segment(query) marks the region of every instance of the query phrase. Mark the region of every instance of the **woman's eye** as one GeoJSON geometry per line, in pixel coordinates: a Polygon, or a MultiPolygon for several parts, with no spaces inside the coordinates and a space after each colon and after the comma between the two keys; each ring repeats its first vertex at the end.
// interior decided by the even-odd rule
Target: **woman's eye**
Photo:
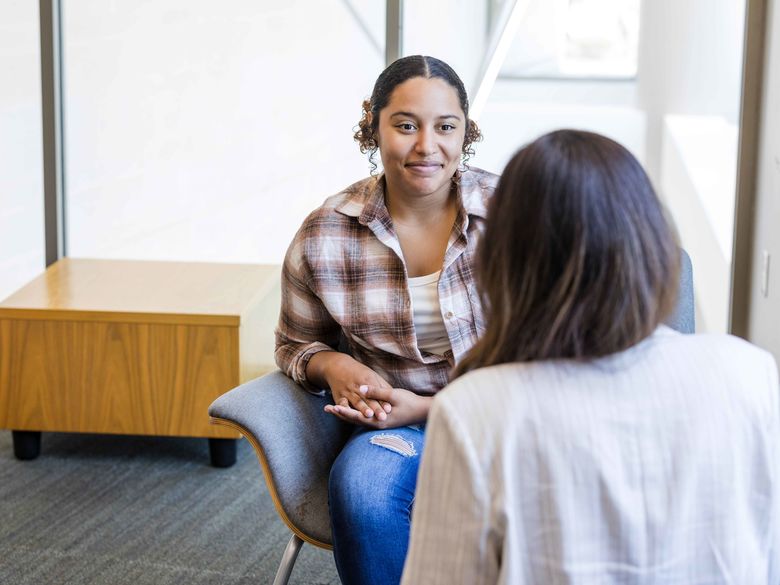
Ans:
{"type": "Polygon", "coordinates": [[[455,128],[455,126],[451,124],[443,124],[441,127],[442,130],[446,132],[449,132],[454,130],[455,128]]]}
{"type": "Polygon", "coordinates": [[[396,126],[402,130],[407,131],[412,131],[416,128],[413,124],[409,123],[403,123],[396,126]]]}

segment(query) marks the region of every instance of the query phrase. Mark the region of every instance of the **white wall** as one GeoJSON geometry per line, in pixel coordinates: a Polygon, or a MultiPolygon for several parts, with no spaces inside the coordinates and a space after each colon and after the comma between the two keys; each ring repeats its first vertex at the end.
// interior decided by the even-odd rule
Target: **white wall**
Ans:
{"type": "Polygon", "coordinates": [[[694,288],[696,292],[697,330],[723,333],[728,330],[729,284],[732,259],[735,191],[737,160],[737,128],[722,117],[667,115],[664,122],[661,168],[662,172],[661,192],[666,194],[666,203],[675,220],[682,244],[694,262],[694,288]]]}
{"type": "Polygon", "coordinates": [[[351,137],[361,114],[360,106],[384,65],[384,53],[371,43],[346,2],[338,0],[276,2],[241,0],[224,4],[203,0],[165,0],[122,2],[71,0],[63,4],[64,37],[65,125],[68,254],[73,256],[279,263],[302,218],[328,195],[367,175],[370,167],[351,137]]]}
{"type": "Polygon", "coordinates": [[[745,0],[645,0],[642,4],[640,33],[637,102],[647,114],[646,167],[676,221],[683,245],[691,255],[698,315],[697,330],[725,332],[727,328],[734,204],[736,189],[735,163],[737,155],[735,140],[740,103],[745,6],[745,0]],[[728,240],[725,249],[717,244],[724,239],[728,240]]]}
{"type": "Polygon", "coordinates": [[[752,341],[771,351],[780,363],[780,231],[778,227],[780,220],[780,110],[778,106],[780,102],[780,2],[776,0],[767,0],[767,29],[761,119],[755,216],[748,337],[752,341]],[[764,250],[770,254],[768,287],[766,296],[762,291],[762,257],[764,250]]]}
{"type": "Polygon", "coordinates": [[[662,119],[665,114],[721,115],[734,124],[738,120],[742,69],[741,65],[745,7],[745,0],[643,0],[641,13],[638,76],[638,104],[648,115],[647,164],[650,175],[659,180],[660,170],[662,119]]]}
{"type": "Polygon", "coordinates": [[[41,118],[40,53],[38,3],[27,0],[4,0],[0,5],[0,301],[45,268],[41,118]]]}
{"type": "Polygon", "coordinates": [[[547,132],[563,128],[575,128],[597,132],[610,137],[624,145],[642,162],[645,156],[645,117],[643,112],[635,107],[635,84],[630,81],[578,81],[564,80],[554,81],[507,79],[498,79],[478,123],[484,135],[484,141],[475,146],[476,153],[469,164],[500,174],[510,158],[520,147],[547,132]]]}

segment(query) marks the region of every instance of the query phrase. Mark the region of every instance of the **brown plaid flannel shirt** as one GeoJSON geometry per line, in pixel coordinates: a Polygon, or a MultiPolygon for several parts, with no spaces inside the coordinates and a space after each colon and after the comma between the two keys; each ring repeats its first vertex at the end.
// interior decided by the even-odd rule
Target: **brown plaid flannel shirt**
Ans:
{"type": "Polygon", "coordinates": [[[393,386],[425,394],[434,393],[447,384],[450,369],[473,345],[485,328],[473,276],[474,251],[483,229],[487,202],[497,184],[498,176],[472,167],[458,178],[461,208],[448,244],[438,286],[442,314],[452,349],[445,357],[422,352],[417,344],[403,254],[384,201],[384,179],[382,175],[363,180],[329,198],[306,218],[288,249],[282,271],[282,304],[276,335],[275,360],[281,370],[310,391],[318,391],[306,380],[306,365],[315,352],[336,349],[342,334],[354,358],[374,370],[393,386]]]}

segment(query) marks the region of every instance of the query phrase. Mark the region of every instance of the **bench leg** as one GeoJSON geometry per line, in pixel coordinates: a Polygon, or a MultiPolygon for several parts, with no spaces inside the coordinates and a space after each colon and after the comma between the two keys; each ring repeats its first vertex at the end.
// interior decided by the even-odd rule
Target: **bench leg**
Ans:
{"type": "Polygon", "coordinates": [[[19,460],[32,460],[38,457],[40,453],[41,439],[41,432],[37,431],[17,431],[13,430],[12,433],[13,448],[15,457],[19,460]]]}
{"type": "Polygon", "coordinates": [[[236,439],[208,438],[211,465],[215,467],[222,468],[231,467],[236,461],[236,439]]]}

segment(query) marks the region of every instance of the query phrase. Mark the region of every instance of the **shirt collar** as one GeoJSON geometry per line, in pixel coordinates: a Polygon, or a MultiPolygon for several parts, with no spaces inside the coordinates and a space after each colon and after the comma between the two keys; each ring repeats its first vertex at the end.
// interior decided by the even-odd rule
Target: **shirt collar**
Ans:
{"type": "MultiPolygon", "coordinates": [[[[359,222],[363,225],[367,225],[376,218],[389,219],[389,215],[385,204],[385,185],[384,172],[376,177],[372,177],[361,182],[352,188],[345,200],[336,207],[336,211],[351,217],[357,217],[359,222]]],[[[477,170],[462,172],[458,171],[456,175],[459,187],[459,193],[462,205],[467,215],[474,215],[485,219],[487,213],[485,202],[484,190],[487,186],[482,184],[481,179],[483,171],[477,170]]]]}
{"type": "Polygon", "coordinates": [[[458,170],[459,186],[459,190],[463,207],[468,215],[474,215],[484,219],[487,215],[485,191],[489,189],[492,193],[493,186],[485,184],[482,179],[486,173],[478,169],[473,169],[462,173],[458,170]]]}

